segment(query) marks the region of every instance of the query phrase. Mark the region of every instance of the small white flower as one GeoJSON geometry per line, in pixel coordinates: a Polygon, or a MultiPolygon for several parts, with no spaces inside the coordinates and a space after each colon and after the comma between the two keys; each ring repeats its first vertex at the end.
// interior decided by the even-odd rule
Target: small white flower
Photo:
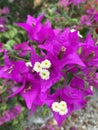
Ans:
{"type": "Polygon", "coordinates": [[[60,109],[61,109],[65,110],[67,106],[66,102],[65,101],[61,101],[59,104],[60,109]]]}
{"type": "Polygon", "coordinates": [[[54,102],[52,105],[52,110],[55,112],[59,112],[59,103],[58,102],[54,102]]]}
{"type": "Polygon", "coordinates": [[[39,74],[42,79],[44,80],[48,80],[50,77],[50,72],[47,70],[43,69],[39,72],[41,73],[39,74]]]}
{"type": "Polygon", "coordinates": [[[27,66],[31,67],[32,67],[32,66],[31,62],[26,62],[26,66],[29,67],[27,66]]]}
{"type": "Polygon", "coordinates": [[[38,72],[42,71],[42,68],[40,62],[35,62],[33,69],[34,71],[38,72]]]}
{"type": "Polygon", "coordinates": [[[93,86],[90,86],[90,88],[93,92],[93,86]]]}
{"type": "Polygon", "coordinates": [[[67,105],[65,101],[60,101],[62,102],[54,102],[52,105],[52,109],[54,112],[58,112],[60,116],[61,115],[65,115],[69,112],[68,111],[67,105]]]}
{"type": "Polygon", "coordinates": [[[68,111],[67,107],[64,111],[64,109],[59,109],[59,115],[66,115],[68,111]]]}
{"type": "Polygon", "coordinates": [[[60,115],[64,115],[68,112],[67,105],[65,101],[61,101],[59,104],[59,113],[60,115]]]}
{"type": "Polygon", "coordinates": [[[78,30],[78,35],[80,38],[84,38],[83,37],[78,30]]]}
{"type": "Polygon", "coordinates": [[[51,62],[47,59],[41,62],[41,67],[45,69],[47,69],[51,67],[51,62]]]}
{"type": "Polygon", "coordinates": [[[73,32],[77,31],[74,29],[69,30],[72,32],[73,32]]]}
{"type": "Polygon", "coordinates": [[[3,28],[5,26],[2,24],[0,24],[0,28],[3,28]]]}
{"type": "MultiPolygon", "coordinates": [[[[78,30],[78,35],[80,38],[84,38],[83,37],[78,30]]],[[[74,29],[69,30],[72,32],[73,32],[77,31],[74,29]]]]}

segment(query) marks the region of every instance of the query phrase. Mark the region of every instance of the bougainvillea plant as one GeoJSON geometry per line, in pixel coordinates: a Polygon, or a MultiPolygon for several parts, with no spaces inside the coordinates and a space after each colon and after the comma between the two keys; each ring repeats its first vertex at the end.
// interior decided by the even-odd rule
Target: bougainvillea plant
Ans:
{"type": "Polygon", "coordinates": [[[49,20],[43,23],[41,21],[45,14],[43,13],[36,18],[35,18],[30,15],[27,16],[26,22],[22,23],[15,23],[19,26],[24,29],[27,33],[28,37],[28,41],[24,41],[23,43],[13,45],[13,48],[15,52],[20,59],[15,58],[11,57],[10,52],[3,48],[3,44],[0,42],[0,53],[4,53],[4,63],[0,67],[0,78],[6,82],[6,86],[10,82],[11,86],[10,93],[8,90],[8,98],[11,98],[21,94],[26,104],[27,108],[33,112],[40,106],[47,105],[53,114],[60,127],[63,122],[72,112],[80,109],[86,106],[88,96],[93,94],[92,86],[98,88],[98,71],[97,73],[98,67],[98,45],[97,47],[89,32],[85,39],[80,35],[78,30],[67,28],[61,29],[56,28],[52,28],[51,23],[49,20]]]}

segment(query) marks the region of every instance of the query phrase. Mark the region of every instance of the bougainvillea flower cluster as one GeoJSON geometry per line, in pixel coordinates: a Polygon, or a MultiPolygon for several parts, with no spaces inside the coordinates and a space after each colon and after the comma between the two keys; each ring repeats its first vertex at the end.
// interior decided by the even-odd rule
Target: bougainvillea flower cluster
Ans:
{"type": "Polygon", "coordinates": [[[4,124],[4,123],[16,118],[18,114],[19,115],[22,111],[21,106],[20,105],[16,105],[15,107],[14,105],[14,108],[7,110],[6,109],[3,113],[3,116],[0,117],[0,125],[4,124]]]}
{"type": "Polygon", "coordinates": [[[10,13],[10,10],[9,9],[6,5],[2,10],[0,7],[0,32],[4,32],[6,29],[6,23],[8,19],[6,18],[8,17],[4,17],[10,13]]]}
{"type": "Polygon", "coordinates": [[[59,3],[57,3],[61,6],[66,7],[69,5],[73,5],[77,6],[82,3],[86,2],[86,0],[59,0],[59,3]]]}
{"type": "Polygon", "coordinates": [[[10,80],[12,83],[12,91],[8,97],[11,98],[18,95],[18,94],[22,96],[26,103],[27,108],[34,111],[40,106],[47,105],[50,109],[59,125],[61,126],[63,122],[72,112],[80,109],[86,106],[87,101],[88,101],[86,97],[93,95],[92,87],[98,87],[98,51],[98,47],[95,43],[90,34],[87,35],[86,39],[79,35],[79,30],[73,30],[69,28],[61,29],[53,29],[48,19],[45,23],[40,22],[45,14],[43,12],[39,17],[35,18],[29,15],[28,15],[26,23],[16,23],[26,31],[28,36],[29,40],[19,44],[14,45],[13,47],[16,53],[17,51],[19,56],[23,58],[19,59],[11,59],[9,55],[9,51],[3,49],[1,42],[1,53],[4,53],[4,64],[0,68],[0,77],[6,80],[10,80]],[[29,55],[28,59],[25,58],[29,55]]]}
{"type": "Polygon", "coordinates": [[[91,26],[96,24],[97,26],[98,20],[98,11],[97,7],[94,6],[97,6],[97,2],[98,3],[96,0],[94,4],[93,2],[94,2],[93,0],[90,4],[89,1],[87,5],[85,5],[86,11],[86,13],[80,17],[80,25],[84,25],[91,26]]]}

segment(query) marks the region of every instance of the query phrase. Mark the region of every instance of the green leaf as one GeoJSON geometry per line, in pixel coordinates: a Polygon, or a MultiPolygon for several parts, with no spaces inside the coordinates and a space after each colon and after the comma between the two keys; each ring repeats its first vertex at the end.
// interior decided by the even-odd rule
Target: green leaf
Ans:
{"type": "Polygon", "coordinates": [[[8,40],[4,46],[4,48],[11,51],[13,46],[16,42],[15,40],[11,39],[12,40],[8,40]]]}
{"type": "Polygon", "coordinates": [[[8,40],[6,44],[10,46],[12,46],[17,42],[15,40],[11,39],[12,40],[8,40]]]}
{"type": "Polygon", "coordinates": [[[10,38],[10,36],[8,32],[4,32],[3,34],[3,38],[4,37],[8,39],[10,38]]]}
{"type": "Polygon", "coordinates": [[[84,29],[79,30],[80,34],[85,38],[89,31],[90,30],[86,27],[82,28],[84,29]]]}
{"type": "Polygon", "coordinates": [[[16,34],[15,34],[13,30],[10,30],[9,33],[10,39],[14,38],[16,34]]]}
{"type": "Polygon", "coordinates": [[[74,75],[70,72],[67,72],[66,75],[67,79],[66,83],[67,81],[67,86],[69,84],[73,76],[74,75]]]}

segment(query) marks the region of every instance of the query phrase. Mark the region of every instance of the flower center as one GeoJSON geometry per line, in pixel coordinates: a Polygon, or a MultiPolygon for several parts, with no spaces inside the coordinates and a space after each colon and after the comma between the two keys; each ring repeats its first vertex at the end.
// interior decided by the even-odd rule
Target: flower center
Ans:
{"type": "Polygon", "coordinates": [[[39,74],[42,79],[47,80],[50,78],[50,72],[47,70],[43,69],[40,73],[41,74],[39,74]]]}
{"type": "Polygon", "coordinates": [[[47,60],[42,61],[41,63],[41,67],[45,69],[49,69],[51,66],[51,62],[50,61],[46,59],[47,60]]]}
{"type": "Polygon", "coordinates": [[[62,46],[58,55],[58,58],[61,59],[62,59],[63,55],[64,56],[66,49],[64,46],[62,46]]]}
{"type": "Polygon", "coordinates": [[[24,91],[22,92],[26,93],[26,92],[31,90],[32,86],[31,82],[27,81],[25,85],[24,91]]]}
{"type": "Polygon", "coordinates": [[[50,73],[48,69],[51,67],[51,62],[47,59],[45,59],[45,60],[40,63],[41,62],[35,62],[33,69],[35,72],[39,73],[39,76],[42,78],[40,79],[47,80],[50,78],[50,73]]]}
{"type": "Polygon", "coordinates": [[[40,72],[42,69],[40,62],[35,62],[33,70],[37,71],[35,72],[40,72]]]}
{"type": "Polygon", "coordinates": [[[60,101],[62,102],[53,102],[52,106],[52,110],[55,112],[58,112],[60,116],[61,115],[64,115],[68,113],[68,110],[67,105],[65,101],[60,101]]]}

